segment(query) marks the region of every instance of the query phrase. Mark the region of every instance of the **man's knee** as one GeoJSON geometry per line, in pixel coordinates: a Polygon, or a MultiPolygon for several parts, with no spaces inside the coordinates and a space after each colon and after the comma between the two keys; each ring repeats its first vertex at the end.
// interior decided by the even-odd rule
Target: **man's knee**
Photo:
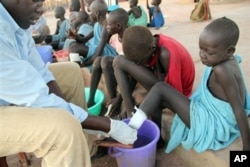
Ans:
{"type": "Polygon", "coordinates": [[[58,133],[67,134],[77,133],[82,131],[82,128],[80,123],[73,115],[73,114],[68,111],[61,109],[50,109],[50,113],[48,115],[50,120],[54,122],[53,124],[56,131],[58,131],[58,133]]]}
{"type": "Polygon", "coordinates": [[[71,74],[74,74],[75,75],[80,72],[80,68],[78,64],[73,62],[62,62],[60,63],[53,63],[49,65],[49,69],[53,72],[51,73],[59,73],[57,72],[61,73],[68,72],[71,74]]]}

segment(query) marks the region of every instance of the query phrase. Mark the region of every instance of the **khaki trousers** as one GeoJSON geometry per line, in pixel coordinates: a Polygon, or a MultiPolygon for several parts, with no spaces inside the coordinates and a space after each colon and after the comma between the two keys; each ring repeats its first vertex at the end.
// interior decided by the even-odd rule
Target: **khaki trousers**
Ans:
{"type": "MultiPolygon", "coordinates": [[[[43,167],[91,167],[89,149],[92,149],[92,144],[91,137],[83,133],[82,128],[78,120],[75,119],[72,114],[62,109],[48,108],[30,108],[14,106],[2,106],[0,109],[0,157],[18,153],[21,152],[33,152],[38,158],[43,156],[42,163],[43,167]]],[[[84,108],[87,106],[84,98],[84,92],[83,90],[84,86],[82,74],[81,70],[76,63],[67,62],[61,63],[54,63],[50,65],[50,69],[55,76],[56,80],[67,100],[84,108]]]]}

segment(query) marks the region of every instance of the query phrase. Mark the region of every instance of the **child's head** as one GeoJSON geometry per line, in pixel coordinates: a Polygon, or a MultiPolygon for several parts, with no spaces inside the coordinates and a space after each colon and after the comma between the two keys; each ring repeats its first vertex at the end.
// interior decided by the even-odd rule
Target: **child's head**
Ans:
{"type": "Polygon", "coordinates": [[[71,12],[76,11],[76,12],[80,11],[80,6],[81,8],[80,1],[78,0],[71,0],[69,8],[70,13],[71,12]]]}
{"type": "Polygon", "coordinates": [[[91,4],[89,8],[90,10],[90,18],[93,22],[97,21],[101,21],[98,19],[102,18],[106,18],[106,15],[108,11],[108,8],[106,2],[103,0],[94,0],[91,4]]]}
{"type": "Polygon", "coordinates": [[[56,18],[60,18],[64,17],[65,13],[65,11],[64,7],[60,6],[58,6],[56,7],[54,13],[55,11],[55,16],[56,18]]]}
{"type": "Polygon", "coordinates": [[[126,29],[123,35],[122,42],[123,49],[124,55],[126,58],[138,64],[145,64],[149,59],[152,56],[154,43],[153,37],[149,29],[145,27],[139,26],[133,26],[126,29]]]}
{"type": "Polygon", "coordinates": [[[138,0],[129,0],[130,9],[131,8],[136,7],[138,3],[138,0]]]}
{"type": "Polygon", "coordinates": [[[224,18],[220,18],[213,21],[205,27],[201,34],[199,38],[200,56],[203,63],[209,66],[212,66],[217,64],[227,59],[232,56],[233,56],[235,49],[235,47],[238,41],[239,37],[239,29],[236,23],[230,19],[223,17],[224,18]]]}
{"type": "Polygon", "coordinates": [[[161,4],[161,0],[152,0],[151,3],[151,5],[158,6],[161,4]]]}
{"type": "Polygon", "coordinates": [[[80,23],[85,23],[89,22],[89,16],[87,12],[85,11],[82,11],[78,12],[77,16],[76,21],[80,23]]]}
{"type": "Polygon", "coordinates": [[[89,8],[92,3],[94,0],[84,0],[84,4],[87,9],[88,12],[90,12],[90,9],[89,8]]]}
{"type": "Polygon", "coordinates": [[[122,8],[119,8],[115,10],[111,12],[110,12],[107,18],[107,30],[109,33],[110,34],[114,34],[119,33],[119,32],[124,30],[127,26],[128,22],[128,15],[127,11],[122,8]]]}

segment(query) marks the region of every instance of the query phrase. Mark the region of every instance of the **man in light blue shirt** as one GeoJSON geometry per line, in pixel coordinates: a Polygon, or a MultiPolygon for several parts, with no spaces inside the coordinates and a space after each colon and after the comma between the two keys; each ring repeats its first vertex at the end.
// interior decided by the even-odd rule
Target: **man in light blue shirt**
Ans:
{"type": "Polygon", "coordinates": [[[35,24],[43,12],[43,0],[25,0],[20,1],[10,0],[0,0],[0,46],[1,50],[0,55],[0,145],[0,157],[18,153],[19,152],[32,152],[38,157],[43,157],[42,162],[42,167],[81,166],[90,166],[90,162],[89,151],[86,139],[82,132],[82,128],[102,131],[116,140],[124,144],[131,144],[137,139],[137,131],[133,129],[123,122],[103,117],[91,116],[84,110],[83,87],[84,87],[81,70],[77,64],[68,62],[64,63],[44,64],[36,48],[29,29],[30,25],[35,24]]]}

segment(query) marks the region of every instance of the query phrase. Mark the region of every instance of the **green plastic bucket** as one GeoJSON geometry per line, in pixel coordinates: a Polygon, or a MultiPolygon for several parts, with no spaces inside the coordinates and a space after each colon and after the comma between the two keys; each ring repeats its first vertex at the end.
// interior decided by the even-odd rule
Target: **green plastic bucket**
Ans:
{"type": "MultiPolygon", "coordinates": [[[[99,89],[97,89],[95,95],[94,102],[95,100],[95,105],[90,107],[89,109],[88,107],[88,113],[91,115],[98,115],[96,116],[100,115],[102,107],[102,104],[104,100],[104,93],[99,89]]],[[[85,95],[85,100],[88,101],[90,89],[91,88],[87,87],[85,89],[84,87],[85,95]]]]}

